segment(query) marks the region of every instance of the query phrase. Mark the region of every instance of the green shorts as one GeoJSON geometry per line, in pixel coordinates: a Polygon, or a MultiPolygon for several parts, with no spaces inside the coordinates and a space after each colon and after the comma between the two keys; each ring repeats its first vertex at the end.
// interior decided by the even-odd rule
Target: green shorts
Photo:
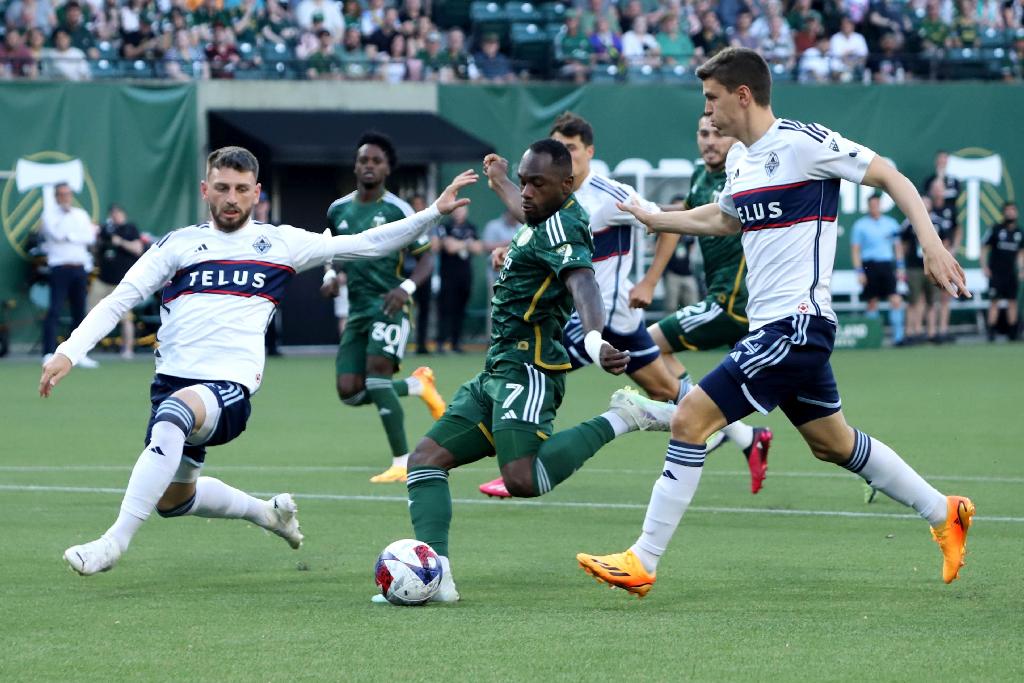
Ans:
{"type": "Polygon", "coordinates": [[[721,347],[732,347],[749,332],[749,325],[745,320],[741,320],[725,311],[717,295],[710,295],[702,301],[679,310],[663,319],[657,323],[673,351],[677,352],[715,349],[721,347]]]}
{"type": "Polygon", "coordinates": [[[426,435],[451,453],[459,466],[496,454],[500,466],[517,459],[534,455],[542,442],[552,434],[555,415],[563,399],[565,382],[564,373],[548,373],[531,364],[501,361],[492,370],[483,372],[461,386],[450,402],[447,410],[426,435]]]}
{"type": "Polygon", "coordinates": [[[410,331],[410,323],[408,306],[388,317],[379,307],[375,310],[361,309],[350,313],[336,356],[336,375],[349,374],[364,375],[366,371],[366,356],[380,356],[390,359],[397,369],[403,358],[410,331]]]}

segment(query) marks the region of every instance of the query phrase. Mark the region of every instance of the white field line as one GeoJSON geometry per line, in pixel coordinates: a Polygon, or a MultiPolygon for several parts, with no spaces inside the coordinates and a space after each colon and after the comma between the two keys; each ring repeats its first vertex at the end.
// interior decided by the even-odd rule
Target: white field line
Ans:
{"type": "MultiPolygon", "coordinates": [[[[713,513],[858,518],[878,518],[898,520],[919,520],[918,515],[899,513],[863,512],[843,511],[778,509],[741,507],[691,506],[689,511],[713,513]]],[[[479,498],[465,499],[457,498],[452,501],[459,504],[522,507],[645,510],[647,504],[545,500],[498,500],[479,498]]],[[[123,494],[123,489],[106,487],[92,487],[0,484],[0,491],[21,492],[123,494]]],[[[295,496],[300,500],[356,501],[398,503],[406,504],[408,499],[404,496],[377,496],[295,492],[295,496]]],[[[976,516],[975,521],[1024,523],[1024,517],[994,517],[976,516]]],[[[268,498],[280,492],[250,492],[255,496],[268,498]]]]}
{"type": "MultiPolygon", "coordinates": [[[[209,464],[205,471],[300,472],[347,472],[356,473],[380,471],[381,466],[345,466],[253,465],[230,465],[209,464]]],[[[0,472],[49,472],[116,471],[131,472],[132,464],[114,465],[102,465],[0,465],[0,472]]],[[[1015,477],[959,475],[923,475],[928,481],[944,481],[1007,484],[1024,484],[1024,477],[1015,477]]],[[[802,478],[851,480],[857,476],[846,472],[825,472],[773,471],[769,470],[769,478],[802,478]]],[[[661,472],[657,468],[645,469],[589,468],[584,467],[572,475],[577,478],[581,474],[610,475],[634,475],[655,477],[661,472]]],[[[704,471],[702,477],[749,477],[749,472],[737,470],[723,471],[704,471]]],[[[459,471],[497,473],[496,466],[471,465],[459,467],[459,471]]]]}

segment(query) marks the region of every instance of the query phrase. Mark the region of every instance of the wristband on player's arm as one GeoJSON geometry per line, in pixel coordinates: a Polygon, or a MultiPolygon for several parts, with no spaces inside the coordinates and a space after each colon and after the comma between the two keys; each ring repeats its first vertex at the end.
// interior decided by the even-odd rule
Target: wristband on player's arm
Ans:
{"type": "Polygon", "coordinates": [[[417,285],[412,279],[406,279],[398,286],[402,289],[410,296],[414,294],[417,289],[417,285]]]}
{"type": "Polygon", "coordinates": [[[332,268],[330,268],[325,271],[323,278],[323,284],[328,284],[333,280],[337,278],[337,272],[332,268]]]}
{"type": "Polygon", "coordinates": [[[584,340],[584,347],[587,353],[595,364],[600,364],[600,353],[603,345],[607,343],[602,337],[600,331],[596,330],[592,330],[585,335],[584,340]]]}

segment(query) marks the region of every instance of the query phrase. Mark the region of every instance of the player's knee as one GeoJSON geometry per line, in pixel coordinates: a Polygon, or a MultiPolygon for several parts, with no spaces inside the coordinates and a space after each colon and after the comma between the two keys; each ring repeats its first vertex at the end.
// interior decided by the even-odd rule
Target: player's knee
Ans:
{"type": "Polygon", "coordinates": [[[388,358],[380,356],[368,356],[366,366],[367,375],[382,377],[388,377],[394,374],[396,369],[393,362],[388,358]]]}
{"type": "Polygon", "coordinates": [[[455,465],[454,459],[449,452],[431,439],[425,437],[417,445],[410,455],[407,463],[408,467],[433,467],[448,470],[452,469],[455,465]]]}
{"type": "Polygon", "coordinates": [[[521,498],[528,498],[535,497],[538,495],[533,482],[531,472],[503,472],[503,479],[507,490],[511,496],[521,498]]]}
{"type": "Polygon", "coordinates": [[[166,518],[171,518],[185,515],[191,510],[195,502],[195,484],[184,484],[172,483],[165,491],[157,503],[156,511],[159,516],[166,518]]]}
{"type": "Polygon", "coordinates": [[[674,413],[670,425],[672,438],[677,441],[694,444],[705,442],[710,435],[706,428],[696,418],[695,412],[688,407],[686,397],[674,413]]]}
{"type": "Polygon", "coordinates": [[[337,377],[336,386],[339,399],[347,403],[354,399],[361,398],[360,393],[364,391],[364,382],[362,378],[356,375],[343,375],[337,377]]]}

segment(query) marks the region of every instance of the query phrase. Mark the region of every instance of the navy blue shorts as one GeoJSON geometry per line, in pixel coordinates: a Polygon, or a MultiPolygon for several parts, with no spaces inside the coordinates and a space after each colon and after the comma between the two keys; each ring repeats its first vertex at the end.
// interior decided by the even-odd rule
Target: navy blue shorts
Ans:
{"type": "MultiPolygon", "coordinates": [[[[659,349],[642,322],[633,333],[623,335],[606,326],[602,332],[602,337],[619,351],[630,351],[630,360],[626,369],[626,374],[632,374],[658,359],[660,355],[659,349]]],[[[569,354],[573,370],[592,364],[592,361],[586,351],[584,344],[584,333],[581,320],[575,311],[563,330],[563,343],[569,354]]]]}
{"type": "Polygon", "coordinates": [[[201,384],[209,388],[217,399],[222,411],[218,422],[209,437],[200,444],[186,443],[183,450],[183,455],[198,464],[205,462],[206,447],[219,445],[227,443],[239,436],[245,430],[251,411],[248,389],[236,382],[189,379],[160,374],[156,374],[151,385],[151,413],[146,433],[145,443],[149,443],[157,410],[160,404],[178,390],[201,384]]]}
{"type": "Polygon", "coordinates": [[[841,400],[829,360],[835,340],[836,326],[826,318],[808,315],[797,315],[768,324],[749,334],[738,342],[722,362],[698,383],[716,404],[730,424],[756,411],[766,414],[779,406],[794,426],[836,413],[841,409],[841,400]]]}

